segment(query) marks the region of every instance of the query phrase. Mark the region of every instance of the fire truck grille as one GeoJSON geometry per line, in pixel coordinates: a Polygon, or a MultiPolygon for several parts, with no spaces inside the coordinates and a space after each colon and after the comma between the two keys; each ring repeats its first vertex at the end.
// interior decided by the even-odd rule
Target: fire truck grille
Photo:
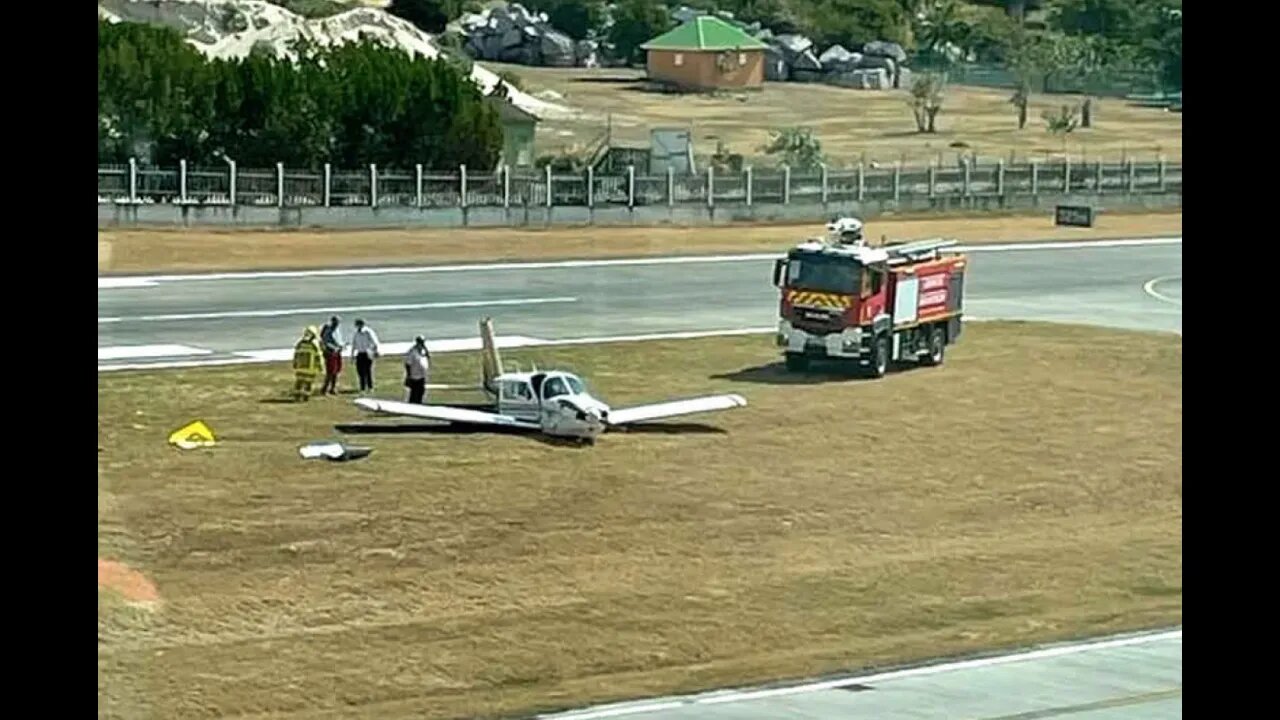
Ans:
{"type": "Polygon", "coordinates": [[[842,319],[840,314],[836,312],[806,308],[794,308],[790,320],[793,326],[806,332],[823,334],[840,330],[842,326],[842,319]]]}

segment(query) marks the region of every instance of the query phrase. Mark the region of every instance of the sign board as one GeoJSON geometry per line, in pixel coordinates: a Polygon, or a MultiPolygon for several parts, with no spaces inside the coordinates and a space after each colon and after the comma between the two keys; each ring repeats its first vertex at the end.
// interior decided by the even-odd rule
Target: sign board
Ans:
{"type": "Polygon", "coordinates": [[[688,128],[658,128],[651,131],[650,172],[665,175],[669,166],[676,175],[686,175],[693,172],[691,134],[688,128]]]}
{"type": "Polygon", "coordinates": [[[1060,226],[1093,227],[1095,212],[1092,207],[1085,206],[1056,205],[1055,210],[1055,225],[1060,226]]]}

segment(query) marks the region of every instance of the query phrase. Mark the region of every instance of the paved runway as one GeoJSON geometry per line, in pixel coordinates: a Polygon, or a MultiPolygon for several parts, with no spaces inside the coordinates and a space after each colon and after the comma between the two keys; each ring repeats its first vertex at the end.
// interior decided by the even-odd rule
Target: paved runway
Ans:
{"type": "MultiPolygon", "coordinates": [[[[776,325],[778,292],[771,284],[772,255],[746,255],[711,258],[673,258],[374,269],[115,278],[99,278],[99,369],[140,364],[245,359],[284,359],[305,324],[319,324],[335,312],[343,317],[348,338],[352,319],[363,316],[387,343],[405,343],[421,332],[442,349],[475,345],[477,319],[491,314],[498,336],[522,336],[525,342],[691,331],[767,329],[776,325]]],[[[1094,244],[1076,243],[970,246],[972,261],[966,284],[966,311],[973,318],[1051,320],[1181,332],[1181,238],[1094,244]]]]}
{"type": "Polygon", "coordinates": [[[1182,717],[1182,630],[1110,638],[1082,644],[1052,646],[1016,654],[972,659],[783,687],[727,691],[616,704],[538,717],[542,720],[590,720],[625,717],[635,720],[912,720],[1038,720],[1068,716],[1074,720],[1169,720],[1182,717]]]}

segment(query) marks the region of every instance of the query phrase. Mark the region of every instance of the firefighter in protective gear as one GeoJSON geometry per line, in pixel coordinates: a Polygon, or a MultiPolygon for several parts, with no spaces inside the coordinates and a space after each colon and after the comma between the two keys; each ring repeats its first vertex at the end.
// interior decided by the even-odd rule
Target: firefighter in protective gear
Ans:
{"type": "Polygon", "coordinates": [[[317,328],[310,326],[305,329],[301,338],[295,346],[293,357],[293,368],[295,376],[294,397],[295,401],[308,401],[311,394],[314,381],[322,370],[322,352],[319,341],[317,328]]]}
{"type": "Polygon", "coordinates": [[[834,220],[827,225],[830,240],[838,243],[859,246],[865,245],[865,240],[863,236],[863,222],[856,217],[843,217],[834,220]]]}

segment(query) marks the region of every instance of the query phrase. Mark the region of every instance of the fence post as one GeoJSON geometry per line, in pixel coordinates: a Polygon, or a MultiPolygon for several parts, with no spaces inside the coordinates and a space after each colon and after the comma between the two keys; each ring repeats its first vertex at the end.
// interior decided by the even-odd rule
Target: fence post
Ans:
{"type": "Polygon", "coordinates": [[[669,207],[673,207],[674,203],[674,168],[671,166],[667,166],[667,203],[669,207]]]}
{"type": "Polygon", "coordinates": [[[964,161],[963,170],[963,195],[968,198],[971,194],[971,159],[967,157],[964,161]]]}
{"type": "Polygon", "coordinates": [[[424,200],[423,193],[423,167],[421,163],[415,163],[415,207],[422,208],[424,200]]]}
{"type": "Polygon", "coordinates": [[[1136,174],[1135,164],[1133,158],[1129,158],[1127,161],[1127,194],[1131,195],[1135,192],[1136,174]]]}
{"type": "Polygon", "coordinates": [[[936,176],[936,166],[930,165],[928,168],[928,197],[933,198],[935,194],[936,176]]]}
{"type": "Polygon", "coordinates": [[[331,163],[325,162],[323,170],[323,205],[327,208],[331,206],[331,163]]]}
{"type": "Polygon", "coordinates": [[[628,208],[634,208],[635,202],[635,170],[634,165],[628,165],[627,169],[628,189],[628,208]]]}
{"type": "Polygon", "coordinates": [[[828,182],[828,168],[826,163],[820,164],[821,174],[821,203],[825,206],[828,202],[829,193],[828,182]]]}
{"type": "Polygon", "coordinates": [[[1165,159],[1162,155],[1158,160],[1157,173],[1158,171],[1158,190],[1163,193],[1166,189],[1166,163],[1165,159]]]}
{"type": "Polygon", "coordinates": [[[467,202],[468,178],[466,165],[460,165],[460,202],[459,206],[465,209],[467,206],[467,202]]]}
{"type": "Polygon", "coordinates": [[[505,164],[502,167],[503,197],[503,204],[504,208],[510,208],[510,180],[509,165],[505,164]]]}
{"type": "Polygon", "coordinates": [[[753,174],[752,167],[748,166],[745,171],[745,202],[748,207],[752,206],[753,183],[753,174]]]}
{"type": "Polygon", "coordinates": [[[858,167],[857,182],[857,198],[858,202],[862,202],[864,200],[865,192],[865,162],[860,162],[858,167]]]}
{"type": "Polygon", "coordinates": [[[791,190],[791,170],[789,165],[783,167],[784,172],[783,193],[783,204],[789,206],[791,190]]]}
{"type": "Polygon", "coordinates": [[[594,168],[588,165],[587,172],[587,176],[586,180],[587,186],[587,191],[586,195],[587,199],[587,207],[591,210],[594,206],[594,168]]]}
{"type": "Polygon", "coordinates": [[[1005,171],[1003,157],[997,161],[996,180],[996,191],[998,196],[1004,196],[1004,177],[1005,171]]]}
{"type": "Polygon", "coordinates": [[[370,164],[369,168],[370,172],[370,207],[377,208],[379,200],[378,183],[378,176],[376,164],[370,164]]]}
{"type": "Polygon", "coordinates": [[[900,202],[901,178],[901,160],[895,165],[893,179],[893,198],[895,203],[900,202]]]}
{"type": "Polygon", "coordinates": [[[131,157],[129,160],[129,173],[128,177],[129,189],[129,199],[131,203],[137,203],[138,199],[137,194],[137,163],[136,159],[131,157]]]}
{"type": "Polygon", "coordinates": [[[1071,164],[1070,157],[1068,156],[1064,158],[1064,194],[1070,193],[1071,169],[1071,164]]]}
{"type": "Polygon", "coordinates": [[[184,205],[187,201],[187,161],[181,158],[179,165],[179,201],[184,205]]]}
{"type": "Polygon", "coordinates": [[[284,205],[284,166],[283,162],[277,162],[276,166],[277,184],[277,206],[282,208],[284,205]]]}
{"type": "Polygon", "coordinates": [[[1102,159],[1097,162],[1095,190],[1099,195],[1103,193],[1104,187],[1104,169],[1102,159]]]}
{"type": "Polygon", "coordinates": [[[707,195],[706,199],[708,208],[714,207],[714,166],[708,163],[707,172],[707,180],[706,191],[707,195]]]}
{"type": "Polygon", "coordinates": [[[1033,198],[1038,196],[1038,164],[1033,160],[1030,161],[1031,179],[1031,194],[1033,198]]]}
{"type": "Polygon", "coordinates": [[[547,208],[551,208],[553,205],[552,170],[549,164],[545,168],[546,205],[547,208]]]}
{"type": "Polygon", "coordinates": [[[230,203],[232,207],[236,206],[238,201],[237,190],[237,166],[236,161],[230,159],[224,158],[228,164],[229,168],[229,183],[230,203]]]}

